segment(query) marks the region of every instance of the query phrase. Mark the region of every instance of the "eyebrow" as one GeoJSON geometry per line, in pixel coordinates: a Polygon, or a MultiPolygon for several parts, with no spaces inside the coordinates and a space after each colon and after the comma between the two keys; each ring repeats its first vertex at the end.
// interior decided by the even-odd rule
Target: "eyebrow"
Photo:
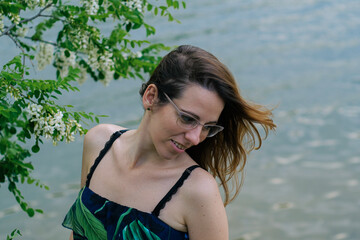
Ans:
{"type": "MultiPolygon", "coordinates": [[[[187,114],[193,117],[197,120],[200,121],[200,117],[197,115],[191,112],[184,110],[180,108],[179,107],[180,112],[186,113],[187,114]]],[[[205,125],[210,124],[217,124],[217,121],[209,121],[211,122],[206,122],[205,125]]]]}

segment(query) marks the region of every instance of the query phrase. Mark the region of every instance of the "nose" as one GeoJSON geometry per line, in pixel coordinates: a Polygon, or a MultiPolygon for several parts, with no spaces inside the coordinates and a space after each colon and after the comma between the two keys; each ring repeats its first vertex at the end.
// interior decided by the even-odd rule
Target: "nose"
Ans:
{"type": "Polygon", "coordinates": [[[197,127],[193,129],[187,130],[185,134],[185,138],[193,145],[197,145],[198,144],[203,140],[202,137],[201,132],[202,134],[202,127],[203,126],[199,125],[197,127]]]}

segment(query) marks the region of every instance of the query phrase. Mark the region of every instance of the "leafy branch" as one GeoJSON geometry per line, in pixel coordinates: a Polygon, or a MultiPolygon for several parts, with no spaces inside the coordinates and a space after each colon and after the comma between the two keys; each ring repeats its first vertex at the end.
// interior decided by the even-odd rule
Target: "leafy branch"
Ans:
{"type": "MultiPolygon", "coordinates": [[[[14,55],[13,59],[3,66],[0,73],[0,187],[7,183],[8,188],[23,211],[31,217],[36,213],[42,213],[42,209],[35,209],[30,206],[18,188],[18,184],[32,184],[44,189],[49,188],[39,180],[32,177],[31,173],[34,168],[31,162],[26,159],[40,151],[41,144],[46,138],[56,144],[61,141],[72,142],[77,134],[82,135],[88,130],[81,125],[93,122],[99,123],[101,117],[106,116],[78,111],[73,111],[73,106],[69,105],[61,106],[56,102],[63,92],[76,92],[80,90],[75,86],[75,82],[82,83],[88,78],[101,82],[107,85],[113,80],[135,78],[143,80],[145,75],[151,73],[161,59],[160,52],[171,49],[161,43],[150,42],[147,38],[156,33],[155,27],[147,23],[146,11],[154,16],[164,17],[166,20],[180,22],[172,15],[171,10],[187,7],[184,1],[172,0],[162,0],[151,3],[147,0],[80,0],[75,3],[59,0],[1,0],[0,5],[0,40],[9,37],[20,53],[14,55]],[[56,75],[53,80],[33,79],[29,78],[29,66],[28,59],[34,69],[36,64],[39,71],[50,65],[56,68],[56,75]],[[145,39],[133,39],[131,33],[136,30],[144,31],[145,39]],[[110,32],[106,32],[98,26],[111,22],[114,26],[110,32]],[[47,32],[56,30],[55,39],[48,39],[47,32]],[[21,14],[31,12],[31,17],[22,18],[21,14]]],[[[6,239],[12,239],[20,235],[20,231],[16,229],[6,239]]]]}

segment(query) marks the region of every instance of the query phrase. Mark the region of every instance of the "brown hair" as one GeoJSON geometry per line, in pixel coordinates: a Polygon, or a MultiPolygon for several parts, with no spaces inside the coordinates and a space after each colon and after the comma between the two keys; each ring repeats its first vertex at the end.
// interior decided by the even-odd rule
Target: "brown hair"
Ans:
{"type": "Polygon", "coordinates": [[[255,149],[259,149],[262,143],[262,139],[260,133],[255,124],[260,125],[264,130],[266,138],[270,130],[274,130],[276,126],[271,119],[272,115],[271,110],[243,99],[239,92],[235,79],[225,65],[220,62],[215,56],[208,52],[197,47],[187,45],[183,45],[172,51],[165,56],[155,70],[147,83],[144,83],[140,91],[141,97],[149,84],[155,84],[159,90],[159,102],[163,104],[167,103],[167,100],[163,93],[165,93],[171,98],[180,98],[185,88],[190,84],[197,84],[209,90],[214,91],[222,98],[225,104],[224,108],[217,123],[225,129],[213,137],[207,138],[199,144],[190,148],[186,151],[201,167],[209,171],[213,176],[218,178],[224,190],[225,196],[224,205],[226,205],[234,199],[238,194],[243,181],[243,174],[241,174],[241,180],[239,180],[238,173],[243,172],[249,152],[255,149]],[[229,182],[233,182],[232,188],[229,190],[229,182]],[[231,198],[229,193],[236,189],[231,198]]]}

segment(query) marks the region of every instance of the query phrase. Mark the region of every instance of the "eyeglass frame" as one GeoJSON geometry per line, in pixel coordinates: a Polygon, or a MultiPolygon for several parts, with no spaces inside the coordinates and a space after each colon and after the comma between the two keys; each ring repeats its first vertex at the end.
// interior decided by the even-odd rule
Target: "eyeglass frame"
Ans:
{"type": "Polygon", "coordinates": [[[224,128],[224,127],[219,125],[205,124],[200,123],[200,121],[194,117],[189,114],[182,111],[179,108],[164,91],[163,93],[169,102],[170,102],[177,112],[178,116],[177,120],[177,124],[181,127],[188,130],[193,129],[194,129],[200,125],[201,127],[202,125],[202,132],[204,128],[208,133],[209,135],[210,131],[211,130],[206,130],[205,126],[206,127],[215,127],[219,130],[212,135],[211,136],[207,135],[206,137],[212,137],[216,135],[217,133],[221,132],[224,128]],[[181,121],[180,118],[181,115],[185,115],[188,117],[193,119],[196,123],[197,124],[193,127],[187,128],[179,124],[178,121],[181,121]]]}

